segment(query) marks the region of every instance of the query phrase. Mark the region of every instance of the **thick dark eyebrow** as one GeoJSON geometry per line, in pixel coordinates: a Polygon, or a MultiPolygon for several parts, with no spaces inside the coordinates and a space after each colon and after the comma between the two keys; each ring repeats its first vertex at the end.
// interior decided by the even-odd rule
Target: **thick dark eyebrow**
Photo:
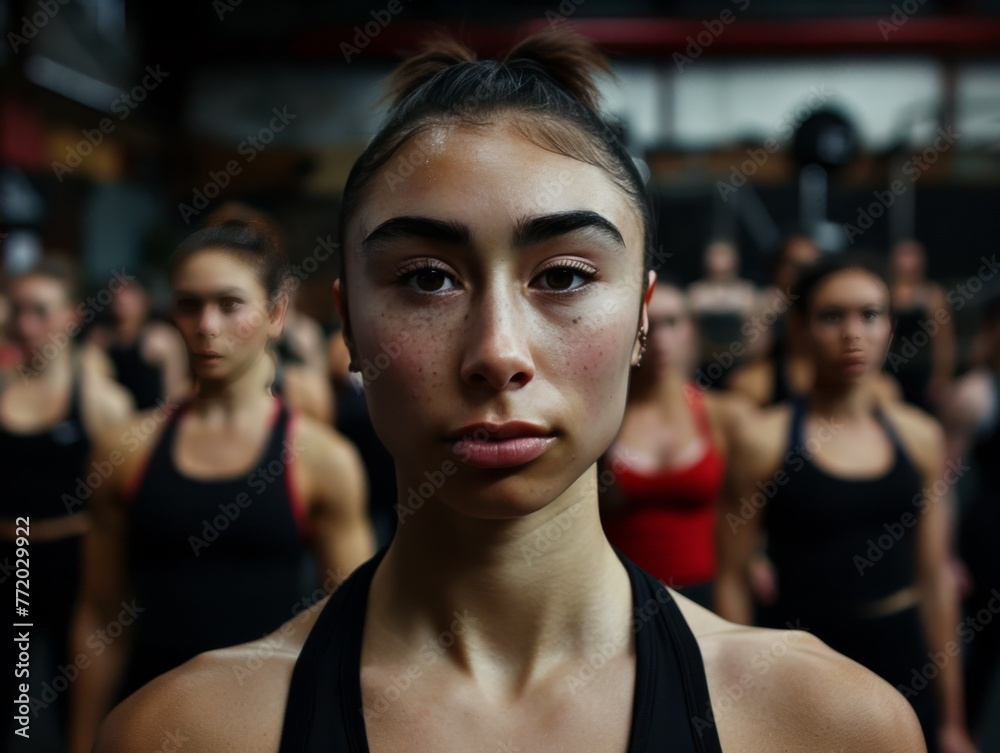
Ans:
{"type": "MultiPolygon", "coordinates": [[[[518,221],[513,234],[512,244],[516,249],[539,243],[580,230],[591,230],[625,249],[625,243],[622,235],[615,225],[598,213],[587,210],[572,210],[563,212],[525,218],[518,221]]],[[[456,222],[417,216],[401,216],[389,219],[377,226],[362,242],[363,247],[370,249],[398,239],[413,238],[464,246],[470,245],[471,233],[467,225],[456,222]]]]}
{"type": "MultiPolygon", "coordinates": [[[[237,287],[229,287],[214,291],[206,297],[211,298],[220,298],[230,296],[240,296],[247,297],[248,293],[244,289],[237,287]]],[[[184,297],[197,298],[202,298],[200,294],[191,291],[183,290],[177,290],[172,294],[176,298],[184,297]]]]}
{"type": "Polygon", "coordinates": [[[625,243],[621,233],[614,224],[596,212],[585,210],[571,210],[568,211],[526,218],[518,222],[514,232],[513,245],[518,248],[539,243],[582,229],[592,230],[625,249],[625,243]]]}
{"type": "Polygon", "coordinates": [[[459,223],[417,216],[401,216],[389,219],[379,225],[365,237],[362,244],[366,249],[376,247],[387,242],[400,239],[414,238],[459,245],[468,245],[470,236],[469,228],[459,223]]]}

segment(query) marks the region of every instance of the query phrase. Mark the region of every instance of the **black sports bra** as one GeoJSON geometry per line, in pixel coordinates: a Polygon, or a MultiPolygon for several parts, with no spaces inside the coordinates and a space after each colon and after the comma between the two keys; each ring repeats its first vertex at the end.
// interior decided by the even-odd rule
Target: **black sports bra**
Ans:
{"type": "MultiPolygon", "coordinates": [[[[627,753],[722,753],[714,722],[702,658],[694,636],[669,592],[661,583],[616,551],[629,573],[633,595],[633,630],[636,636],[637,665],[634,707],[627,753]]],[[[386,551],[385,547],[348,577],[329,599],[311,631],[296,662],[289,691],[279,753],[369,753],[363,714],[360,675],[361,642],[368,594],[373,574],[386,551]]]]}

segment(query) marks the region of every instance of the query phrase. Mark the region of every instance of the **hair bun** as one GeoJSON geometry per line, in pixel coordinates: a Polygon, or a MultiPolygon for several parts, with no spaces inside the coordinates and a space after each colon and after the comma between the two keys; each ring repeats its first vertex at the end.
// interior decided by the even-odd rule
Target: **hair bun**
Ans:
{"type": "Polygon", "coordinates": [[[390,100],[390,107],[394,109],[413,92],[441,71],[457,64],[475,62],[476,56],[470,49],[455,39],[447,36],[437,36],[427,40],[420,52],[408,58],[390,74],[387,92],[384,98],[390,100]]]}
{"type": "Polygon", "coordinates": [[[515,45],[502,60],[503,64],[512,67],[528,67],[545,73],[588,109],[595,113],[600,110],[600,94],[596,78],[599,73],[612,74],[612,67],[609,61],[590,40],[578,33],[565,30],[548,30],[530,36],[515,45]]]}

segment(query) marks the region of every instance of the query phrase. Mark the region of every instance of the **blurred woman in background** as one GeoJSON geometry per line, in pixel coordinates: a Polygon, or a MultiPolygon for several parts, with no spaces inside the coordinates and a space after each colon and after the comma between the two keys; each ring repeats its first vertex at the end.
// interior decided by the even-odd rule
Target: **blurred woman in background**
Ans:
{"type": "Polygon", "coordinates": [[[956,352],[955,337],[950,308],[942,286],[926,279],[926,252],[922,244],[914,240],[904,240],[894,245],[890,257],[890,272],[893,306],[897,319],[895,334],[885,368],[898,382],[905,400],[931,413],[936,413],[954,375],[956,352]]]}
{"type": "Polygon", "coordinates": [[[91,748],[97,724],[114,702],[201,652],[258,638],[295,614],[308,590],[302,579],[305,547],[315,547],[321,589],[330,590],[375,551],[365,508],[365,480],[354,448],[327,426],[292,411],[269,391],[274,364],[266,348],[280,333],[288,301],[284,291],[288,272],[282,246],[265,223],[226,218],[188,237],[170,260],[173,320],[182,334],[197,381],[196,396],[176,410],[155,410],[105,438],[102,453],[118,452],[124,460],[94,498],[94,526],[87,540],[83,595],[75,626],[77,652],[91,657],[93,666],[81,675],[73,750],[81,753],[91,748]],[[122,603],[131,598],[138,613],[128,639],[94,647],[88,638],[118,619],[122,603]]]}
{"type": "Polygon", "coordinates": [[[720,537],[721,563],[717,588],[720,613],[730,620],[747,623],[752,618],[747,566],[763,525],[767,533],[768,553],[777,574],[777,600],[760,613],[765,626],[806,628],[839,651],[878,673],[908,698],[919,716],[930,751],[964,753],[973,749],[966,733],[961,664],[954,643],[958,614],[957,592],[949,563],[949,513],[944,492],[945,449],[941,427],[928,415],[903,403],[880,401],[875,387],[892,335],[892,308],[888,281],[874,260],[849,254],[829,258],[804,272],[795,287],[796,300],[815,365],[815,383],[810,393],[765,411],[741,432],[735,458],[734,496],[729,499],[725,519],[729,530],[720,537]],[[933,654],[947,658],[930,676],[913,679],[933,654]]]}
{"type": "Polygon", "coordinates": [[[713,608],[712,585],[716,571],[716,530],[718,506],[726,476],[727,456],[740,411],[750,408],[742,397],[701,389],[691,378],[697,352],[695,327],[684,292],[675,284],[659,282],[649,305],[648,345],[641,367],[633,375],[621,430],[603,459],[602,486],[608,486],[602,501],[602,522],[609,541],[640,567],[703,606],[713,608]]]}
{"type": "MultiPolygon", "coordinates": [[[[59,258],[46,258],[30,269],[10,279],[8,289],[10,310],[9,335],[19,354],[18,363],[0,373],[0,479],[4,480],[0,501],[0,565],[11,596],[10,615],[21,606],[20,618],[4,619],[4,658],[12,701],[21,694],[13,691],[23,682],[31,689],[30,737],[41,746],[48,733],[52,747],[64,747],[69,704],[68,679],[56,668],[75,667],[69,645],[69,623],[79,588],[82,539],[89,526],[90,497],[110,466],[109,457],[96,454],[94,466],[89,465],[95,437],[132,415],[133,404],[127,392],[88,363],[76,338],[86,319],[96,315],[78,301],[75,271],[59,258]],[[12,622],[29,623],[30,645],[28,663],[19,660],[12,622]],[[46,685],[55,698],[43,697],[46,685]],[[15,587],[21,590],[19,602],[15,600],[15,587]],[[14,677],[19,661],[23,673],[14,677]]],[[[4,713],[1,742],[7,742],[13,713],[4,713]]],[[[11,751],[25,743],[10,736],[11,751]]]]}

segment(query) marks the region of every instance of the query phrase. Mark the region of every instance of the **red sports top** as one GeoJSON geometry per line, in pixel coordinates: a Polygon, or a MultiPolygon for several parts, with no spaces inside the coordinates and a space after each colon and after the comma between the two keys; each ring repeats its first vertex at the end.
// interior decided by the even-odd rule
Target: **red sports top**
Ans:
{"type": "Polygon", "coordinates": [[[681,587],[705,583],[713,579],[716,572],[715,530],[717,515],[717,503],[725,477],[725,459],[714,443],[701,390],[693,384],[685,391],[699,431],[706,443],[706,450],[699,460],[681,467],[670,467],[655,471],[636,471],[626,467],[618,473],[616,480],[624,501],[621,507],[603,515],[602,520],[608,540],[637,565],[668,585],[681,587]]]}

